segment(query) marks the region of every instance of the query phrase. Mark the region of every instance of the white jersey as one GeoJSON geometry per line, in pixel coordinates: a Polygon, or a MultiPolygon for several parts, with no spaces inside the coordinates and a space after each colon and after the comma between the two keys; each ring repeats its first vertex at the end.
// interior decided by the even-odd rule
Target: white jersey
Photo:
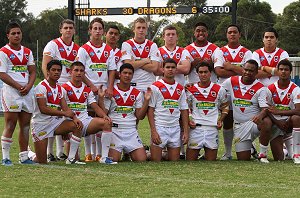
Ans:
{"type": "Polygon", "coordinates": [[[217,126],[217,124],[219,113],[220,105],[226,103],[227,101],[227,95],[225,89],[223,88],[219,85],[214,83],[209,83],[211,84],[207,87],[202,87],[197,83],[196,83],[192,86],[188,87],[186,92],[187,98],[188,103],[191,104],[188,106],[192,107],[192,116],[195,123],[208,126],[217,126]]]}
{"type": "MultiPolygon", "coordinates": [[[[34,66],[34,60],[31,49],[21,46],[19,50],[16,50],[12,49],[8,44],[6,45],[0,49],[0,72],[3,72],[7,74],[15,81],[21,85],[24,86],[28,84],[29,78],[28,66],[34,66]]],[[[8,86],[5,82],[4,84],[3,82],[4,86],[8,86]]]]}
{"type": "Polygon", "coordinates": [[[107,87],[108,79],[108,71],[111,70],[116,70],[115,58],[113,49],[109,46],[103,42],[101,47],[97,47],[93,45],[89,40],[88,42],[79,48],[78,55],[76,59],[84,64],[85,66],[86,77],[97,87],[100,85],[105,85],[103,86],[107,87]]]}
{"type": "MultiPolygon", "coordinates": [[[[138,43],[133,40],[135,39],[131,39],[124,42],[123,42],[121,50],[122,52],[122,56],[121,61],[128,60],[133,60],[137,61],[144,58],[150,58],[150,60],[159,62],[159,54],[157,44],[147,39],[142,43],[138,43]]],[[[132,84],[136,86],[136,88],[142,91],[145,91],[155,80],[155,75],[151,72],[149,72],[140,68],[139,68],[135,70],[132,81],[132,84]]]]}
{"type": "MultiPolygon", "coordinates": [[[[275,109],[284,110],[288,110],[295,109],[295,104],[296,104],[300,103],[300,89],[295,83],[291,82],[290,83],[288,87],[284,89],[279,88],[278,83],[278,81],[268,86],[267,93],[267,97],[270,101],[269,102],[277,108],[275,109]]],[[[275,115],[273,116],[278,120],[285,120],[289,118],[289,116],[285,116],[275,115]]]]}
{"type": "Polygon", "coordinates": [[[266,89],[263,84],[256,80],[250,85],[246,85],[241,82],[241,76],[233,76],[224,81],[222,85],[226,91],[230,93],[232,106],[233,110],[233,117],[236,123],[241,123],[246,122],[252,119],[255,115],[259,114],[262,107],[268,107],[266,99],[266,89]]]}
{"type": "Polygon", "coordinates": [[[71,65],[74,61],[76,57],[78,52],[79,46],[73,42],[72,41],[70,45],[65,44],[61,38],[57,38],[48,42],[43,51],[43,55],[49,56],[53,59],[56,60],[60,60],[62,64],[62,72],[59,80],[58,81],[59,84],[63,84],[70,80],[70,67],[71,65]]]}
{"type": "Polygon", "coordinates": [[[108,109],[108,116],[112,119],[113,123],[118,124],[118,128],[136,128],[136,121],[137,119],[135,115],[135,111],[137,108],[141,108],[143,104],[143,95],[140,91],[135,88],[131,87],[127,90],[120,90],[117,83],[114,87],[113,93],[113,97],[111,99],[105,98],[105,108],[108,109]]]}
{"type": "Polygon", "coordinates": [[[39,83],[35,88],[35,96],[34,107],[34,111],[32,119],[32,124],[34,124],[45,125],[54,120],[59,116],[54,116],[48,115],[41,113],[38,105],[37,100],[39,98],[45,98],[47,107],[54,108],[52,109],[60,110],[61,108],[61,101],[63,97],[62,88],[58,83],[55,87],[50,86],[47,80],[45,79],[39,83]]]}
{"type": "Polygon", "coordinates": [[[173,127],[179,125],[180,110],[184,110],[188,109],[184,87],[175,81],[174,85],[166,83],[162,78],[151,85],[152,93],[151,99],[149,105],[149,106],[154,108],[154,117],[156,126],[162,126],[173,127]]]}
{"type": "MultiPolygon", "coordinates": [[[[162,62],[166,59],[171,58],[178,64],[182,61],[188,60],[189,61],[190,61],[189,54],[189,52],[185,49],[181,47],[176,46],[174,50],[172,51],[171,51],[164,46],[159,48],[158,47],[160,58],[160,62],[162,62]]],[[[175,77],[175,81],[182,85],[185,85],[185,78],[184,74],[176,74],[175,77]]]]}
{"type": "MultiPolygon", "coordinates": [[[[199,58],[203,61],[212,62],[214,67],[223,66],[224,60],[222,52],[219,47],[212,43],[208,42],[206,46],[200,47],[196,46],[195,42],[185,47],[186,50],[188,50],[190,59],[192,63],[196,59],[194,58],[199,58]]],[[[189,81],[189,83],[196,83],[200,80],[195,68],[194,67],[188,77],[189,81]]],[[[211,77],[211,82],[217,82],[217,77],[216,75],[213,71],[211,77]]]]}
{"type": "MultiPolygon", "coordinates": [[[[246,62],[252,58],[252,52],[246,48],[242,46],[241,45],[236,48],[231,48],[227,45],[221,48],[221,49],[223,53],[224,60],[227,62],[229,62],[233,65],[241,67],[243,67],[246,62]]],[[[227,78],[221,78],[220,76],[219,80],[219,84],[223,83],[227,78]]]]}
{"type": "Polygon", "coordinates": [[[90,88],[85,85],[84,83],[79,87],[74,86],[70,81],[62,85],[63,89],[63,93],[69,108],[75,112],[78,119],[83,120],[87,118],[88,118],[87,106],[95,102],[96,102],[95,97],[93,93],[90,88]]]}
{"type": "MultiPolygon", "coordinates": [[[[253,57],[251,58],[257,61],[259,66],[267,66],[275,68],[279,62],[280,61],[284,59],[288,59],[289,57],[288,53],[282,49],[280,48],[276,48],[274,52],[270,53],[265,52],[264,48],[261,48],[253,52],[253,57]]],[[[267,86],[279,80],[279,77],[277,76],[271,76],[271,73],[270,76],[266,78],[260,79],[258,80],[264,84],[264,86],[267,86]]]]}
{"type": "Polygon", "coordinates": [[[120,49],[118,48],[117,48],[113,50],[114,52],[115,63],[116,65],[117,71],[119,71],[121,66],[122,66],[122,61],[121,60],[122,54],[120,49]]]}

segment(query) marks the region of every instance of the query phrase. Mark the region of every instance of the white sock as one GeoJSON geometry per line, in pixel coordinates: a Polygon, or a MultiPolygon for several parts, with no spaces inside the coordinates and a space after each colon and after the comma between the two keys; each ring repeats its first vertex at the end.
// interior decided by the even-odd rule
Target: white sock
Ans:
{"type": "Polygon", "coordinates": [[[291,159],[293,156],[293,137],[291,136],[285,139],[284,140],[285,146],[288,153],[288,155],[291,159]]]}
{"type": "Polygon", "coordinates": [[[28,155],[28,151],[24,151],[19,153],[19,158],[21,162],[23,162],[29,158],[28,155]]]}
{"type": "Polygon", "coordinates": [[[62,155],[64,152],[64,142],[61,135],[57,135],[56,138],[56,156],[62,156],[62,155]]]}
{"type": "Polygon", "coordinates": [[[296,157],[300,156],[300,128],[293,128],[292,137],[293,135],[293,152],[295,157],[296,157]]]}
{"type": "Polygon", "coordinates": [[[1,158],[6,159],[10,159],[10,148],[13,141],[12,138],[7,138],[3,136],[1,137],[2,153],[3,157],[1,158]]]}
{"type": "Polygon", "coordinates": [[[225,146],[225,156],[229,157],[232,156],[232,147],[233,137],[234,135],[233,128],[229,129],[223,129],[224,144],[225,146]]]}
{"type": "Polygon", "coordinates": [[[102,149],[102,158],[107,157],[108,157],[108,154],[109,150],[112,137],[112,132],[109,132],[103,131],[101,139],[102,149]]]}
{"type": "Polygon", "coordinates": [[[102,148],[101,139],[102,132],[97,132],[99,133],[95,134],[96,144],[95,143],[96,147],[95,150],[96,148],[96,155],[101,155],[102,148]]]}
{"type": "Polygon", "coordinates": [[[260,151],[259,156],[262,155],[266,157],[267,157],[268,148],[269,147],[261,144],[260,145],[260,151]]]}
{"type": "Polygon", "coordinates": [[[49,137],[48,140],[47,150],[47,154],[48,156],[51,152],[52,156],[54,153],[53,148],[55,137],[49,137]]]}
{"type": "Polygon", "coordinates": [[[74,159],[79,146],[81,141],[81,138],[77,137],[74,135],[72,135],[70,139],[70,149],[68,159],[74,159]]]}
{"type": "Polygon", "coordinates": [[[87,135],[89,136],[85,136],[84,139],[85,153],[85,155],[91,154],[91,135],[87,135]]]}
{"type": "Polygon", "coordinates": [[[32,152],[34,151],[29,150],[28,153],[28,158],[33,161],[34,161],[34,160],[36,157],[36,153],[32,152]]]}
{"type": "Polygon", "coordinates": [[[96,134],[89,135],[91,136],[91,152],[94,157],[96,154],[96,134]]]}

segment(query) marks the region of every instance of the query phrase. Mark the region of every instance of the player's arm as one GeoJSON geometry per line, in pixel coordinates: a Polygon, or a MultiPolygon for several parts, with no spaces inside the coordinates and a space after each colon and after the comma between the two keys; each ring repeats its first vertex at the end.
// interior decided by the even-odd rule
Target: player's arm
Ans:
{"type": "Polygon", "coordinates": [[[233,71],[224,69],[224,67],[218,66],[219,67],[215,67],[215,72],[218,77],[227,78],[233,76],[234,76],[237,74],[233,71]]]}
{"type": "Polygon", "coordinates": [[[78,119],[75,113],[69,108],[65,99],[66,98],[62,98],[60,104],[62,111],[65,112],[66,115],[63,116],[71,118],[79,130],[82,130],[83,126],[82,122],[78,119]]]}
{"type": "Polygon", "coordinates": [[[236,76],[237,75],[242,75],[243,71],[244,71],[243,67],[237,65],[231,64],[231,62],[226,61],[225,63],[224,61],[223,67],[225,70],[234,72],[236,76]]]}
{"type": "Polygon", "coordinates": [[[268,108],[268,111],[273,114],[276,115],[287,116],[291,116],[296,115],[300,116],[300,103],[296,103],[298,104],[295,104],[295,108],[294,109],[286,110],[280,110],[275,108],[277,107],[272,106],[268,108]]]}
{"type": "Polygon", "coordinates": [[[150,127],[151,135],[151,139],[153,143],[159,145],[157,144],[161,144],[161,140],[159,134],[158,134],[155,126],[154,113],[154,107],[149,107],[148,110],[148,114],[147,112],[148,118],[148,119],[150,127]]]}
{"type": "Polygon", "coordinates": [[[177,65],[177,73],[187,75],[189,74],[191,66],[191,64],[189,60],[184,60],[180,61],[177,65]]]}
{"type": "Polygon", "coordinates": [[[159,67],[159,62],[154,60],[150,60],[149,58],[150,62],[140,67],[143,69],[149,72],[151,72],[156,73],[159,67]]]}
{"type": "Polygon", "coordinates": [[[143,104],[141,108],[136,108],[135,112],[135,116],[136,116],[138,120],[140,120],[144,119],[147,113],[148,108],[150,99],[152,94],[152,91],[150,87],[148,87],[146,92],[145,92],[143,104]]]}
{"type": "MultiPolygon", "coordinates": [[[[52,116],[63,116],[71,118],[75,115],[73,111],[72,111],[68,108],[62,108],[62,111],[58,109],[50,108],[52,107],[47,106],[46,98],[42,97],[37,97],[37,104],[41,113],[52,116]]],[[[61,107],[64,107],[64,104],[62,100],[61,103],[61,107]]],[[[38,95],[37,93],[36,95],[38,95]]]]}
{"type": "Polygon", "coordinates": [[[18,83],[13,79],[5,72],[0,72],[0,79],[6,84],[18,90],[19,91],[21,91],[22,85],[21,85],[18,83]]]}
{"type": "Polygon", "coordinates": [[[107,85],[106,94],[109,98],[111,98],[113,94],[113,88],[115,79],[116,71],[117,70],[109,70],[108,73],[108,81],[107,85]]]}
{"type": "Polygon", "coordinates": [[[94,110],[98,117],[102,118],[111,122],[111,119],[106,115],[105,111],[101,108],[100,108],[96,102],[94,102],[90,104],[91,108],[94,110]]]}
{"type": "Polygon", "coordinates": [[[29,91],[30,91],[34,84],[36,77],[36,69],[35,65],[29,65],[27,68],[29,73],[29,77],[28,84],[26,86],[22,87],[21,91],[20,92],[21,95],[27,95],[29,91]]]}
{"type": "Polygon", "coordinates": [[[183,109],[185,110],[180,110],[182,120],[183,128],[183,136],[182,138],[183,144],[187,144],[188,143],[189,135],[189,113],[188,109],[183,109]]]}
{"type": "Polygon", "coordinates": [[[98,89],[86,76],[85,74],[83,77],[83,81],[89,88],[90,86],[90,90],[91,89],[93,93],[97,94],[98,90],[98,89]]]}
{"type": "Polygon", "coordinates": [[[107,114],[109,110],[105,107],[105,99],[104,95],[105,97],[105,91],[101,88],[103,88],[103,84],[102,86],[101,84],[98,90],[98,104],[101,109],[106,113],[104,114],[107,114]]]}
{"type": "Polygon", "coordinates": [[[274,76],[278,76],[279,74],[277,68],[272,67],[268,66],[262,66],[260,69],[265,72],[269,74],[270,75],[274,76]]]}
{"type": "Polygon", "coordinates": [[[44,78],[47,78],[47,65],[53,58],[49,55],[46,53],[43,54],[42,65],[42,72],[44,76],[44,78]]]}
{"type": "Polygon", "coordinates": [[[228,115],[229,109],[229,102],[224,102],[226,103],[222,103],[220,106],[221,115],[220,115],[217,123],[218,125],[218,129],[221,129],[223,125],[223,122],[227,115],[228,115]]]}

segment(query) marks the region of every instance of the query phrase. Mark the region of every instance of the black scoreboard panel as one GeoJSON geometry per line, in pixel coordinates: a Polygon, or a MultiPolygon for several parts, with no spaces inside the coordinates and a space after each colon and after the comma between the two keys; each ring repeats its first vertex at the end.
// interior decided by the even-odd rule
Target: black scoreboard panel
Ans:
{"type": "Polygon", "coordinates": [[[232,9],[228,6],[204,6],[200,8],[194,6],[190,7],[186,7],[180,6],[182,7],[141,7],[135,8],[131,7],[117,8],[76,8],[75,11],[75,16],[88,16],[109,15],[131,15],[135,14],[142,15],[164,15],[185,14],[194,14],[201,13],[205,14],[224,13],[229,13],[232,9]]]}

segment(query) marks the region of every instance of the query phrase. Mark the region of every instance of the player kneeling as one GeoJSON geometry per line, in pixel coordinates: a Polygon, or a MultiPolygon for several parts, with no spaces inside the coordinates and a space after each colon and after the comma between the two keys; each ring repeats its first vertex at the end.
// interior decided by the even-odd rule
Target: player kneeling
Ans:
{"type": "Polygon", "coordinates": [[[134,73],[134,69],[132,65],[128,63],[124,63],[120,68],[119,74],[120,82],[115,85],[113,91],[113,96],[111,99],[107,98],[104,98],[104,92],[101,88],[98,92],[99,98],[99,104],[102,109],[105,109],[109,116],[113,120],[112,131],[112,139],[109,154],[109,156],[113,158],[114,161],[119,161],[123,150],[127,153],[129,153],[132,160],[141,162],[146,160],[146,153],[141,140],[138,134],[137,127],[137,120],[143,120],[147,112],[149,101],[152,93],[150,87],[146,92],[143,100],[143,93],[138,90],[130,85],[134,73]]]}
{"type": "Polygon", "coordinates": [[[32,133],[33,139],[36,155],[35,161],[39,163],[46,164],[47,162],[47,150],[48,138],[53,137],[56,135],[66,135],[71,132],[73,132],[71,140],[71,148],[69,154],[69,159],[74,163],[78,163],[75,159],[75,155],[79,145],[80,144],[73,140],[79,140],[80,143],[82,125],[81,121],[78,119],[73,111],[69,109],[66,102],[62,92],[62,87],[56,83],[59,78],[61,74],[62,68],[60,61],[56,60],[51,60],[47,65],[47,79],[45,79],[38,84],[35,89],[35,94],[36,98],[34,108],[34,113],[32,119],[32,133]]]}
{"type": "Polygon", "coordinates": [[[229,111],[227,97],[225,89],[221,87],[221,86],[210,81],[212,69],[208,62],[201,62],[196,68],[200,81],[191,86],[187,87],[187,98],[191,108],[192,115],[192,119],[189,123],[191,128],[186,156],[186,160],[197,160],[199,153],[200,149],[204,148],[205,152],[205,160],[216,160],[218,148],[218,129],[222,129],[222,124],[229,111]],[[219,109],[222,111],[221,116],[218,118],[219,113],[219,109]]]}
{"type": "MultiPolygon", "coordinates": [[[[101,142],[102,150],[102,156],[99,162],[105,164],[117,164],[117,162],[112,161],[112,159],[108,157],[109,148],[111,141],[112,137],[111,128],[111,120],[105,113],[98,105],[96,101],[95,97],[91,89],[87,85],[82,82],[85,76],[85,66],[79,61],[72,63],[70,68],[71,80],[61,86],[64,88],[64,95],[69,108],[73,110],[76,114],[79,120],[83,123],[82,136],[86,136],[88,135],[95,134],[102,130],[101,142]],[[92,108],[98,117],[93,118],[88,115],[87,109],[88,105],[92,108]]],[[[80,143],[80,139],[75,140],[80,143]]],[[[71,163],[67,159],[66,163],[71,163]]]]}

